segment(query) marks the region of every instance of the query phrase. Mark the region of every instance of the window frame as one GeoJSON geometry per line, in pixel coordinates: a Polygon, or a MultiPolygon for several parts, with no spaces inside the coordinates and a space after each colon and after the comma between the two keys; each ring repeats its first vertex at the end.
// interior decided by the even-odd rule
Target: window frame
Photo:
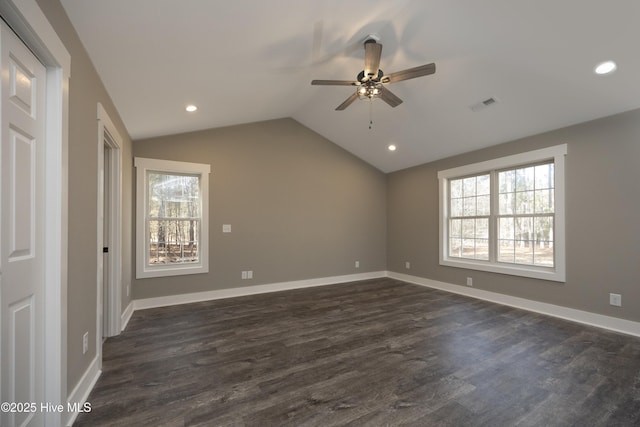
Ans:
{"type": "Polygon", "coordinates": [[[565,157],[567,153],[567,143],[554,146],[444,170],[438,171],[439,201],[439,265],[491,272],[561,282],[566,282],[565,249],[565,157]],[[449,232],[448,228],[449,212],[449,181],[462,178],[488,173],[492,175],[490,204],[491,208],[489,226],[489,252],[496,250],[497,240],[497,225],[499,216],[497,209],[497,179],[492,179],[501,171],[540,163],[552,160],[554,168],[554,267],[547,267],[500,262],[490,256],[488,261],[453,257],[449,257],[449,232]]]}
{"type": "Polygon", "coordinates": [[[209,269],[209,176],[211,168],[209,164],[204,164],[174,161],[147,158],[135,157],[134,164],[136,171],[136,279],[208,273],[209,269]],[[149,253],[147,221],[148,213],[148,172],[187,175],[198,175],[200,184],[200,204],[201,208],[200,225],[199,259],[198,263],[163,265],[151,265],[147,262],[149,253]]]}

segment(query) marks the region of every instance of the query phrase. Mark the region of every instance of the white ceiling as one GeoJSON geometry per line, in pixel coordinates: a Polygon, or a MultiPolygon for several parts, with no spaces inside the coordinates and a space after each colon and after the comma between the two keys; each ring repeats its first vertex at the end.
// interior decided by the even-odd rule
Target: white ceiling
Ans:
{"type": "Polygon", "coordinates": [[[291,117],[383,171],[388,172],[553,129],[640,107],[640,57],[637,44],[640,39],[640,3],[636,0],[392,0],[236,0],[61,0],[133,139],[149,137],[285,117],[291,117]],[[437,74],[387,86],[405,102],[394,109],[380,101],[357,101],[343,112],[333,110],[354,91],[353,87],[310,86],[311,79],[354,80],[363,67],[364,51],[361,44],[367,34],[378,34],[383,45],[381,69],[389,73],[435,61],[437,74]],[[619,67],[613,75],[597,76],[592,70],[599,61],[614,59],[619,67]],[[468,107],[490,97],[500,100],[492,107],[475,113],[468,107]],[[191,102],[199,106],[197,113],[186,113],[183,108],[191,102]],[[399,148],[393,153],[385,149],[390,142],[399,148]],[[370,106],[374,127],[369,131],[370,106]]]}

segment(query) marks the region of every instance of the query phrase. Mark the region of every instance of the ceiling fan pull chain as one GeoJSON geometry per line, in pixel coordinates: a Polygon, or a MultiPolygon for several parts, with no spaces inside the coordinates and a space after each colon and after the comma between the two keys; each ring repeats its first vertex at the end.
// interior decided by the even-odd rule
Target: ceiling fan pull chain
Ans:
{"type": "Polygon", "coordinates": [[[369,113],[370,119],[369,128],[371,131],[373,123],[372,118],[372,106],[373,100],[371,99],[369,100],[370,104],[369,113]]]}

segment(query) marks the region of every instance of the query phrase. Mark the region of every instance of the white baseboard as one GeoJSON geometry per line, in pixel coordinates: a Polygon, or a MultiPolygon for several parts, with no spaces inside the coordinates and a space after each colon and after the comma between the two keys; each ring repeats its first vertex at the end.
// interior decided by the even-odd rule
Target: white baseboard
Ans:
{"type": "Polygon", "coordinates": [[[415,284],[475,298],[522,309],[580,323],[626,334],[640,337],[640,322],[632,321],[551,304],[526,299],[479,289],[461,286],[405,274],[392,272],[387,272],[388,277],[415,284]]]}
{"type": "Polygon", "coordinates": [[[632,321],[552,304],[535,301],[489,291],[457,285],[406,274],[387,271],[374,272],[277,283],[184,294],[135,300],[129,305],[123,314],[128,313],[127,323],[133,311],[158,307],[220,299],[311,287],[329,285],[384,277],[388,277],[406,282],[475,298],[526,310],[618,332],[640,337],[640,322],[632,321]]]}
{"type": "Polygon", "coordinates": [[[130,302],[123,312],[121,316],[121,331],[124,331],[133,313],[134,309],[134,305],[133,301],[130,301],[130,302]]]}
{"type": "MultiPolygon", "coordinates": [[[[69,395],[67,400],[70,405],[75,405],[79,410],[87,400],[91,392],[102,372],[100,368],[101,365],[98,354],[93,360],[76,386],[69,395]]],[[[80,412],[78,411],[67,413],[67,426],[72,426],[80,412]]]]}
{"type": "Polygon", "coordinates": [[[259,285],[192,293],[133,300],[133,309],[138,310],[197,302],[220,299],[296,289],[319,286],[329,285],[378,278],[388,276],[386,271],[373,272],[356,274],[286,282],[259,285]]]}

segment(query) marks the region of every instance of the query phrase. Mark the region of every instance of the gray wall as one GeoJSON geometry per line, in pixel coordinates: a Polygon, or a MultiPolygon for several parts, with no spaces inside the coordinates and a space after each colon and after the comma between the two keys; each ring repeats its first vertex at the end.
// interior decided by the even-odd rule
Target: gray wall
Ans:
{"type": "Polygon", "coordinates": [[[292,119],[275,120],[144,140],[134,141],[134,156],[210,164],[210,272],[206,274],[134,280],[133,289],[135,299],[211,290],[386,270],[386,178],[384,174],[292,119]],[[254,270],[253,280],[241,280],[241,270],[254,270]],[[222,224],[232,224],[232,234],[222,233],[222,224]],[[360,261],[360,269],[353,268],[355,260],[360,261]]]}
{"type": "Polygon", "coordinates": [[[625,113],[492,147],[393,173],[388,175],[388,217],[387,264],[388,270],[464,286],[468,277],[472,277],[476,288],[640,322],[640,110],[625,113]],[[442,266],[438,265],[438,189],[437,174],[440,170],[554,145],[568,143],[568,154],[566,158],[566,252],[567,282],[560,283],[442,266]],[[622,307],[609,306],[609,292],[622,293],[622,307]],[[411,261],[411,270],[405,270],[405,261],[411,261]]]}
{"type": "Polygon", "coordinates": [[[123,222],[122,226],[123,256],[123,310],[131,300],[126,295],[126,286],[130,284],[131,270],[131,182],[132,160],[131,142],[115,108],[67,16],[58,0],[38,0],[38,4],[71,55],[71,76],[69,84],[69,122],[68,211],[69,215],[68,262],[68,344],[67,348],[68,366],[68,392],[73,389],[96,355],[95,346],[91,345],[87,354],[82,355],[82,335],[88,330],[90,343],[96,343],[97,301],[97,197],[98,175],[98,137],[97,102],[101,103],[113,121],[123,139],[123,222]]]}

